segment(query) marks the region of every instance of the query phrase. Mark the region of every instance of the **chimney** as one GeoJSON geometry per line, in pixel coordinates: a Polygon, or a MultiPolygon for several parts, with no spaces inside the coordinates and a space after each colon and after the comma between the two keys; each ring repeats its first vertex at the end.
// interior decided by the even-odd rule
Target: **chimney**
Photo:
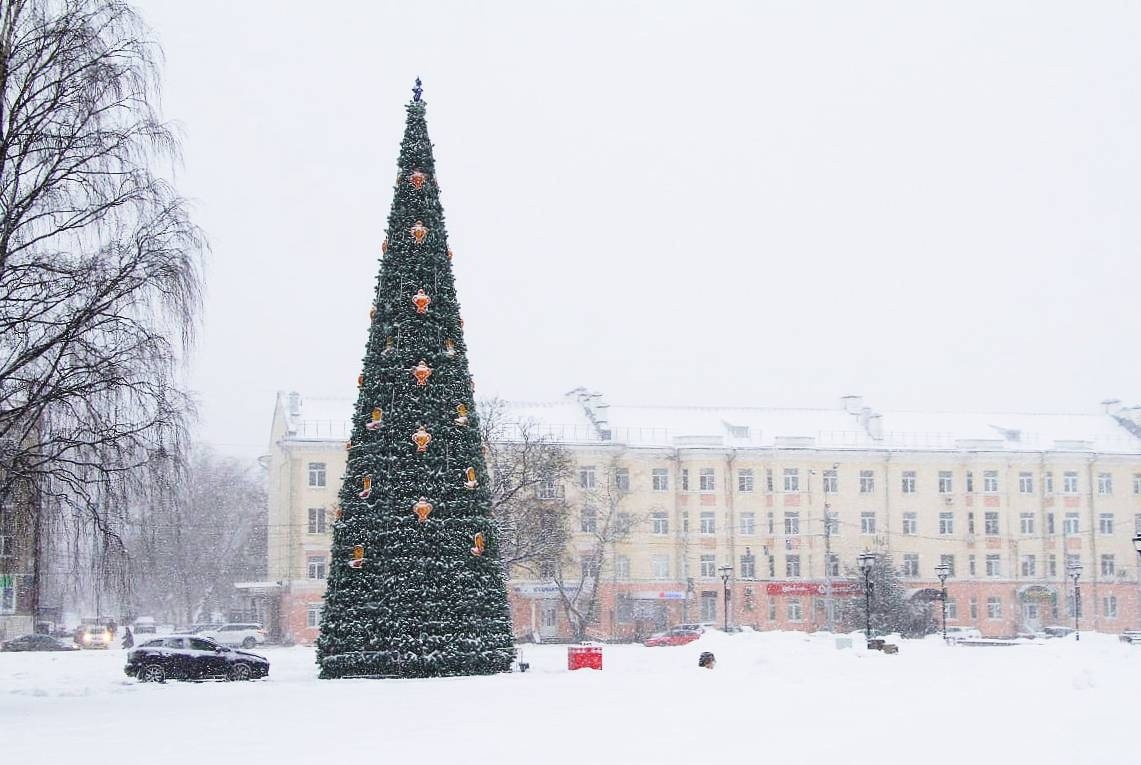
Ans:
{"type": "Polygon", "coordinates": [[[859,414],[861,410],[863,401],[862,396],[856,395],[846,395],[840,398],[843,409],[850,414],[859,414]]]}
{"type": "Polygon", "coordinates": [[[292,416],[299,416],[301,412],[301,397],[299,393],[295,392],[290,392],[288,395],[288,406],[287,411],[292,416]]]}
{"type": "Polygon", "coordinates": [[[866,422],[866,428],[869,436],[875,440],[882,440],[883,436],[883,431],[882,414],[874,412],[869,412],[866,422]]]}

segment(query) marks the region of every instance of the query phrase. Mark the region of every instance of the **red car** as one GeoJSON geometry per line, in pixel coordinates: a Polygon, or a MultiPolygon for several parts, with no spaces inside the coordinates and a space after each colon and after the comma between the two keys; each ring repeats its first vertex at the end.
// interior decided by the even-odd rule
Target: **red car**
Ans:
{"type": "Polygon", "coordinates": [[[643,644],[648,647],[667,646],[678,646],[687,644],[696,640],[701,636],[702,632],[698,630],[679,628],[673,628],[664,632],[657,633],[646,640],[643,644]]]}

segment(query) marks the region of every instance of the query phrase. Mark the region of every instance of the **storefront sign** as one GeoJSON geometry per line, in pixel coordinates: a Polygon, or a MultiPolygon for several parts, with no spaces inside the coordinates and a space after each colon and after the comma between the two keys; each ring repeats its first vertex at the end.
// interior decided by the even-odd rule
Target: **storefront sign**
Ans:
{"type": "MultiPolygon", "coordinates": [[[[766,585],[766,594],[771,595],[798,596],[827,596],[827,584],[820,582],[787,582],[785,583],[770,583],[766,585]]],[[[833,596],[849,596],[862,593],[862,589],[858,583],[842,580],[831,582],[831,591],[833,596]]]]}
{"type": "MultiPolygon", "coordinates": [[[[550,582],[548,583],[520,584],[513,587],[515,594],[523,598],[546,599],[560,598],[560,588],[556,583],[550,582]]],[[[577,585],[569,585],[562,588],[568,598],[574,598],[578,593],[579,589],[577,585]]]]}
{"type": "Polygon", "coordinates": [[[629,594],[630,598],[638,600],[686,600],[686,593],[682,591],[637,591],[629,594]]]}

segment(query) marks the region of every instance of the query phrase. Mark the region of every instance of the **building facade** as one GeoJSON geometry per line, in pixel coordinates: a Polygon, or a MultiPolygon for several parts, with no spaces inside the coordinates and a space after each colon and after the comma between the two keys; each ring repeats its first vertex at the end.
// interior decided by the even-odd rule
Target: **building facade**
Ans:
{"type": "MultiPolygon", "coordinates": [[[[631,640],[678,622],[726,622],[762,629],[824,630],[837,618],[845,600],[861,594],[854,577],[858,555],[866,551],[888,556],[914,598],[930,598],[939,589],[935,566],[948,565],[948,623],[978,627],[986,636],[1012,636],[1051,625],[1075,625],[1074,576],[1077,572],[1079,628],[1111,632],[1141,627],[1141,585],[1132,537],[1141,533],[1141,409],[1109,404],[1098,414],[877,413],[851,396],[834,409],[609,407],[600,395],[578,389],[559,402],[510,405],[514,418],[570,450],[575,469],[567,486],[541,486],[538,496],[565,499],[571,533],[566,556],[525,579],[517,570],[510,587],[517,636],[524,640],[565,639],[575,632],[566,604],[590,612],[586,635],[603,640],[631,640]]],[[[350,402],[304,401],[296,394],[279,394],[272,426],[269,489],[269,576],[279,637],[308,643],[316,638],[337,491],[344,464],[350,402]]]]}

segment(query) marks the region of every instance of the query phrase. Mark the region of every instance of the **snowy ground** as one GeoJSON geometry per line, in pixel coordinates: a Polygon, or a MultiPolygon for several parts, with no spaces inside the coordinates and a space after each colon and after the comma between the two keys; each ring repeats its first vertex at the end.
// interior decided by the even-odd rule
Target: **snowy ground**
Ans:
{"type": "Polygon", "coordinates": [[[744,763],[762,761],[788,763],[1026,763],[1137,762],[1136,724],[1141,714],[1141,648],[1099,635],[1006,647],[946,647],[937,640],[901,641],[898,656],[835,648],[831,636],[794,633],[712,634],[684,648],[604,647],[604,671],[566,671],[566,646],[522,646],[522,655],[533,671],[493,677],[409,681],[317,680],[311,649],[269,647],[262,651],[273,662],[266,682],[139,684],[122,674],[123,651],[0,655],[0,763],[100,761],[111,765],[217,763],[527,763],[744,763]],[[698,670],[695,660],[702,649],[717,653],[716,670],[698,670]]]}

